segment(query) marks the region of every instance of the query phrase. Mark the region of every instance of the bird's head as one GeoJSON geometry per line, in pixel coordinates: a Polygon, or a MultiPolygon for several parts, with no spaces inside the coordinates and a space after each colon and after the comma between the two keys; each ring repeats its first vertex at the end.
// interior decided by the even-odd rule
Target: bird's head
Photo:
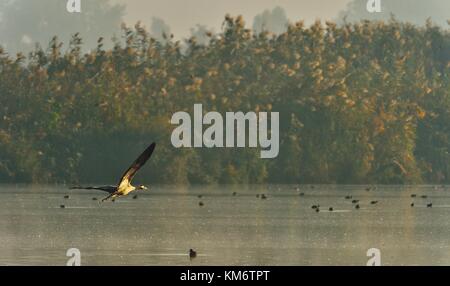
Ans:
{"type": "Polygon", "coordinates": [[[140,185],[140,187],[139,185],[137,189],[140,190],[148,190],[148,188],[146,186],[142,185],[140,185]]]}

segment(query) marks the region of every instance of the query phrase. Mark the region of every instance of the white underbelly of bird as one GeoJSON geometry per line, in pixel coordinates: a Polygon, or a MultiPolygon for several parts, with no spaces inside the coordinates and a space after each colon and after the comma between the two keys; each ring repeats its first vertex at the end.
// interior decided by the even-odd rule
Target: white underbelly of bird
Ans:
{"type": "Polygon", "coordinates": [[[120,190],[119,188],[118,193],[120,193],[120,194],[125,196],[132,192],[136,190],[136,187],[130,185],[125,188],[121,189],[120,190]]]}

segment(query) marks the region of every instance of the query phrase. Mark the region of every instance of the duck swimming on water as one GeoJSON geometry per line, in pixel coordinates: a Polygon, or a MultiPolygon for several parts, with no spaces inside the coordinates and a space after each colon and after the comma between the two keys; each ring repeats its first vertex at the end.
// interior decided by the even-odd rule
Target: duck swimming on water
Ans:
{"type": "Polygon", "coordinates": [[[197,256],[197,252],[195,250],[191,249],[189,251],[189,255],[190,259],[196,258],[197,256]]]}
{"type": "Polygon", "coordinates": [[[151,156],[155,148],[156,144],[152,143],[133,163],[125,172],[116,186],[111,186],[89,187],[73,187],[70,189],[75,189],[98,190],[103,191],[109,193],[109,196],[105,197],[102,201],[103,202],[111,198],[114,202],[114,199],[121,196],[125,196],[132,192],[136,190],[147,190],[148,188],[142,185],[136,187],[131,184],[132,179],[136,174],[139,169],[146,163],[151,156]]]}

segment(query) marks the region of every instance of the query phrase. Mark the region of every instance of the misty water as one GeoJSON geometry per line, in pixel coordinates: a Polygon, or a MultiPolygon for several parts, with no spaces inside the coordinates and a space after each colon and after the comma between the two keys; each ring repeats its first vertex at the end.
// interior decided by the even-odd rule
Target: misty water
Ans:
{"type": "Polygon", "coordinates": [[[375,190],[367,191],[361,186],[303,186],[298,190],[293,186],[198,187],[182,188],[163,186],[152,187],[151,191],[138,193],[138,198],[134,200],[132,195],[110,202],[100,203],[92,198],[101,199],[105,194],[93,191],[70,191],[64,186],[28,186],[0,185],[0,265],[65,265],[69,258],[65,254],[70,247],[81,250],[81,265],[364,265],[368,262],[367,250],[371,248],[381,249],[381,264],[386,265],[450,265],[450,189],[430,186],[418,187],[379,187],[375,190]],[[356,209],[351,200],[346,200],[344,196],[350,196],[359,201],[360,208],[356,209]],[[191,260],[187,254],[191,248],[197,251],[197,257],[191,260]],[[317,204],[321,206],[318,213],[310,207],[317,204]],[[257,194],[265,193],[267,199],[257,198],[257,194]],[[430,203],[434,203],[432,209],[425,206],[430,203]],[[374,206],[370,201],[379,201],[374,206]],[[200,200],[205,205],[199,206],[200,200]]]}

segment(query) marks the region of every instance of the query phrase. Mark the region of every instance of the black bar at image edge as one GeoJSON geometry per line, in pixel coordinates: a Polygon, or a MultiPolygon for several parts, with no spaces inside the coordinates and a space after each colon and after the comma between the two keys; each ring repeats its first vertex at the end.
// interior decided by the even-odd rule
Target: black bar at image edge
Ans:
{"type": "Polygon", "coordinates": [[[35,282],[40,281],[53,282],[84,283],[88,281],[100,281],[104,283],[123,283],[132,281],[143,281],[146,286],[150,282],[176,283],[176,285],[190,284],[201,285],[226,285],[243,284],[270,285],[274,283],[299,281],[302,285],[307,281],[326,282],[333,283],[340,282],[362,284],[370,284],[385,283],[393,278],[397,278],[404,282],[429,282],[436,279],[440,276],[447,277],[450,272],[448,267],[209,267],[197,266],[193,267],[0,267],[0,274],[3,279],[9,276],[17,282],[23,279],[31,279],[35,282]]]}

